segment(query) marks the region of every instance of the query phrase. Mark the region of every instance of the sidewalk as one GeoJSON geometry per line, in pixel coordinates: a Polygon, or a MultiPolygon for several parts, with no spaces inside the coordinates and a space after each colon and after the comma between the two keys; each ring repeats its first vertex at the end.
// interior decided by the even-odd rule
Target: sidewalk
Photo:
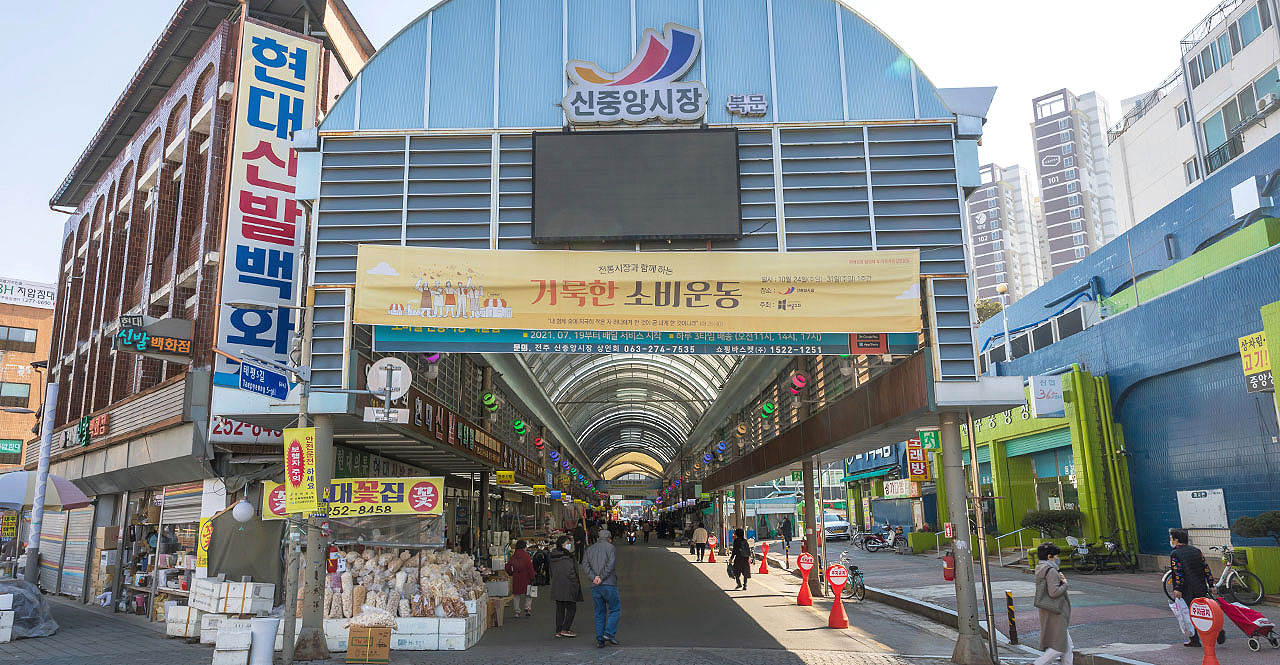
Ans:
{"type": "MultiPolygon", "coordinates": [[[[1203,651],[1180,646],[1184,639],[1170,611],[1161,586],[1162,573],[1101,573],[1088,576],[1067,572],[1072,606],[1071,635],[1078,653],[1115,655],[1160,665],[1199,665],[1203,651]]],[[[955,610],[955,585],[943,579],[941,557],[934,555],[898,555],[887,551],[871,554],[843,543],[828,543],[828,557],[835,562],[846,549],[853,563],[861,568],[869,586],[955,610]]],[[[1025,567],[1002,568],[993,564],[991,570],[995,627],[1004,634],[1009,634],[1004,591],[1013,593],[1019,643],[1039,647],[1039,616],[1033,605],[1034,579],[1025,567]]],[[[1228,621],[1224,627],[1228,642],[1217,649],[1222,662],[1247,662],[1262,655],[1249,652],[1246,636],[1228,621]]],[[[1280,606],[1260,605],[1254,608],[1280,624],[1280,606]]],[[[780,551],[779,543],[771,543],[770,560],[780,551]]],[[[977,585],[981,618],[986,618],[981,603],[981,585],[977,585]]],[[[1270,657],[1280,657],[1263,643],[1270,657]]],[[[790,561],[794,568],[794,551],[790,561]]]]}

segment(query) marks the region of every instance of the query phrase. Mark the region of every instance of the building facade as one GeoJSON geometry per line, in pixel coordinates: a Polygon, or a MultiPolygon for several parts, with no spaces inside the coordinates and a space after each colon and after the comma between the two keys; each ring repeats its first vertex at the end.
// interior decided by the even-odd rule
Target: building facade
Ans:
{"type": "Polygon", "coordinates": [[[1117,211],[1111,182],[1109,150],[1105,141],[1107,122],[1106,102],[1095,91],[1079,96],[1065,89],[1032,99],[1034,118],[1032,125],[1043,219],[1039,228],[1048,249],[1049,277],[1056,276],[1115,237],[1128,225],[1117,211]]]}
{"type": "Polygon", "coordinates": [[[976,298],[1003,301],[996,285],[1007,284],[1010,303],[1038,287],[1042,281],[1040,274],[1040,244],[1032,203],[1028,196],[1029,180],[1025,169],[1017,165],[1008,168],[986,163],[979,171],[982,185],[967,199],[968,224],[973,258],[973,271],[976,298]]]}
{"type": "Polygon", "coordinates": [[[39,420],[38,413],[43,407],[44,367],[47,360],[53,316],[55,285],[21,280],[0,278],[0,406],[7,411],[0,412],[0,473],[22,468],[24,444],[33,439],[38,427],[33,427],[39,420]],[[13,413],[8,409],[26,409],[31,413],[13,413]]]}
{"type": "Polygon", "coordinates": [[[1115,185],[1118,204],[1133,219],[1145,219],[1239,156],[1263,145],[1280,131],[1279,124],[1267,121],[1280,105],[1280,32],[1276,27],[1276,0],[1230,0],[1220,3],[1182,39],[1182,57],[1177,69],[1153,90],[1123,102],[1123,118],[1107,133],[1114,162],[1115,185]]]}
{"type": "MultiPolygon", "coordinates": [[[[1258,460],[1276,460],[1276,405],[1269,381],[1249,380],[1242,369],[1241,340],[1265,329],[1261,309],[1280,298],[1280,283],[1274,278],[1280,242],[1280,221],[1272,204],[1280,161],[1280,137],[1236,158],[1092,256],[1075,265],[1008,309],[1013,360],[1006,360],[1000,321],[987,321],[980,329],[984,367],[999,374],[1030,376],[1076,367],[1104,381],[1089,399],[1110,412],[1118,454],[1130,467],[1137,540],[1143,553],[1155,555],[1167,550],[1167,528],[1189,526],[1202,547],[1229,542],[1239,546],[1264,546],[1272,543],[1233,536],[1228,527],[1236,518],[1274,509],[1280,469],[1258,460]],[[1201,489],[1218,499],[1221,518],[1205,523],[1188,504],[1201,489]],[[1243,206],[1251,190],[1256,204],[1243,206]]],[[[1091,437],[1108,435],[1105,429],[1090,428],[1091,437]]]]}

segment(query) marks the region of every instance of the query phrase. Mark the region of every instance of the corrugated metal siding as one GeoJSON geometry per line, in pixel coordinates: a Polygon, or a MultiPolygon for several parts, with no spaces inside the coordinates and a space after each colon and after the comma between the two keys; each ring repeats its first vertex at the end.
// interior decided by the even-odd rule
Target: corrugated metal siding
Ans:
{"type": "Polygon", "coordinates": [[[917,68],[916,72],[917,88],[917,95],[919,102],[920,118],[944,118],[951,117],[952,113],[943,103],[931,81],[917,68]]]}
{"type": "Polygon", "coordinates": [[[58,593],[75,597],[80,597],[84,589],[92,534],[94,509],[89,507],[70,511],[67,515],[67,522],[58,593]]]}
{"type": "Polygon", "coordinates": [[[777,78],[778,110],[780,120],[790,122],[827,121],[843,118],[840,63],[835,9],[829,0],[787,0],[775,4],[773,15],[775,39],[775,65],[777,78]]]}
{"type": "Polygon", "coordinates": [[[1065,446],[1070,447],[1072,443],[1069,426],[1057,429],[1012,439],[1006,442],[1006,457],[1011,457],[1033,453],[1065,446]]]}
{"type": "Polygon", "coordinates": [[[569,60],[583,60],[596,63],[601,69],[611,72],[618,72],[631,61],[634,54],[631,36],[631,0],[568,0],[568,25],[569,29],[568,56],[569,60]]]}
{"type": "Polygon", "coordinates": [[[506,127],[546,127],[559,125],[563,117],[561,110],[555,104],[565,75],[562,59],[562,0],[502,0],[500,13],[502,42],[500,52],[499,125],[506,127]]]}
{"type": "Polygon", "coordinates": [[[378,66],[368,68],[361,74],[362,86],[380,93],[376,95],[361,96],[360,113],[360,129],[388,129],[421,128],[424,121],[426,58],[428,44],[427,21],[418,21],[410,26],[395,39],[382,48],[377,54],[378,66]]]}
{"type": "Polygon", "coordinates": [[[780,132],[782,161],[787,249],[791,251],[826,249],[872,250],[871,220],[866,183],[866,162],[863,152],[863,131],[860,127],[785,131],[780,132]]]}
{"type": "MultiPolygon", "coordinates": [[[[456,0],[442,5],[433,12],[431,41],[432,47],[430,73],[431,79],[430,128],[469,128],[492,127],[495,0],[456,0]]],[[[400,85],[420,85],[415,81],[402,81],[400,85]]],[[[376,100],[384,92],[371,93],[376,100]]]]}
{"type": "Polygon", "coordinates": [[[911,66],[908,57],[874,27],[853,13],[845,11],[842,15],[850,118],[858,120],[881,119],[901,119],[915,117],[910,81],[911,66]]]}
{"type": "Polygon", "coordinates": [[[45,511],[41,526],[39,544],[39,562],[38,585],[47,592],[57,592],[66,534],[67,512],[61,511],[45,511]]]}
{"type": "Polygon", "coordinates": [[[491,137],[486,136],[469,136],[412,137],[409,144],[408,199],[405,236],[407,245],[468,248],[489,248],[491,193],[490,189],[491,137]]]}
{"type": "Polygon", "coordinates": [[[708,105],[707,122],[744,124],[772,122],[775,104],[771,92],[767,7],[764,0],[704,0],[704,16],[705,22],[703,51],[707,60],[707,87],[712,98],[708,105]],[[768,95],[770,102],[769,115],[756,119],[745,119],[729,115],[723,104],[723,95],[740,93],[762,93],[768,95]]]}
{"type": "MultiPolygon", "coordinates": [[[[110,418],[109,438],[123,437],[162,421],[184,416],[185,381],[177,381],[153,392],[109,410],[110,418]]],[[[73,450],[80,447],[75,442],[76,424],[72,424],[55,432],[51,442],[51,454],[55,455],[64,450],[73,450]]]]}
{"type": "MultiPolygon", "coordinates": [[[[685,26],[702,30],[698,12],[698,2],[694,0],[638,0],[635,4],[635,30],[637,45],[641,45],[640,38],[646,28],[651,28],[660,31],[665,24],[672,22],[685,26]]],[[[691,80],[701,80],[702,55],[700,55],[694,62],[685,78],[691,80]]]]}
{"type": "Polygon", "coordinates": [[[497,247],[501,249],[534,249],[535,245],[530,241],[532,212],[532,136],[527,134],[515,135],[503,135],[500,140],[498,236],[497,247]]]}
{"type": "Polygon", "coordinates": [[[347,343],[346,336],[348,312],[352,304],[351,289],[323,289],[315,291],[314,308],[314,326],[312,346],[312,382],[313,386],[342,387],[344,372],[347,362],[347,343]]]}

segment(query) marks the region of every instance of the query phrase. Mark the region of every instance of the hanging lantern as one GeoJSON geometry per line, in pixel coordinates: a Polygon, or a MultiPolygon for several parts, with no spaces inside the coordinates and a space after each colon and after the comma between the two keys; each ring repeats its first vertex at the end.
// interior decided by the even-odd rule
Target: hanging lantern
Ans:
{"type": "Polygon", "coordinates": [[[545,447],[545,440],[541,437],[535,437],[534,442],[535,447],[540,451],[545,447]]]}
{"type": "Polygon", "coordinates": [[[570,463],[566,460],[561,461],[562,468],[566,470],[570,468],[570,463]]]}
{"type": "Polygon", "coordinates": [[[674,482],[675,487],[676,486],[678,486],[681,484],[681,480],[680,479],[676,479],[674,482]]]}
{"type": "Polygon", "coordinates": [[[558,461],[560,456],[558,452],[553,450],[549,454],[550,459],[553,461],[558,461]]]}
{"type": "Polygon", "coordinates": [[[496,412],[499,407],[497,395],[491,392],[485,392],[482,396],[482,405],[490,412],[496,412]]]}
{"type": "Polygon", "coordinates": [[[517,419],[512,422],[514,432],[518,435],[521,436],[525,435],[527,431],[527,427],[525,423],[521,420],[517,419]]]}
{"type": "Polygon", "coordinates": [[[441,353],[422,353],[421,356],[422,360],[430,364],[434,364],[438,363],[441,358],[441,353]]]}
{"type": "Polygon", "coordinates": [[[791,384],[790,393],[798,396],[805,388],[807,384],[807,377],[802,373],[797,373],[791,377],[791,384]]]}
{"type": "Polygon", "coordinates": [[[713,459],[713,455],[709,453],[705,453],[703,457],[704,462],[705,462],[709,464],[713,459]]]}
{"type": "Polygon", "coordinates": [[[724,454],[726,451],[728,446],[727,442],[721,440],[717,445],[717,450],[720,454],[724,454]]]}
{"type": "Polygon", "coordinates": [[[762,419],[767,419],[773,416],[776,411],[776,405],[772,402],[765,402],[761,410],[761,415],[760,413],[762,419]]]}
{"type": "Polygon", "coordinates": [[[578,475],[578,471],[575,466],[570,469],[570,473],[575,479],[578,475]]]}

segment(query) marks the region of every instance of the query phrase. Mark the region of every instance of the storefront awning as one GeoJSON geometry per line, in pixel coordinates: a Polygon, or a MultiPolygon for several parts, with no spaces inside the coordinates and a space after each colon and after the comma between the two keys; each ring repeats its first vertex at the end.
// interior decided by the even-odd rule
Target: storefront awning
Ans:
{"type": "Polygon", "coordinates": [[[843,477],[840,482],[845,483],[867,478],[882,476],[889,474],[892,469],[890,468],[882,469],[858,473],[843,477]]]}

